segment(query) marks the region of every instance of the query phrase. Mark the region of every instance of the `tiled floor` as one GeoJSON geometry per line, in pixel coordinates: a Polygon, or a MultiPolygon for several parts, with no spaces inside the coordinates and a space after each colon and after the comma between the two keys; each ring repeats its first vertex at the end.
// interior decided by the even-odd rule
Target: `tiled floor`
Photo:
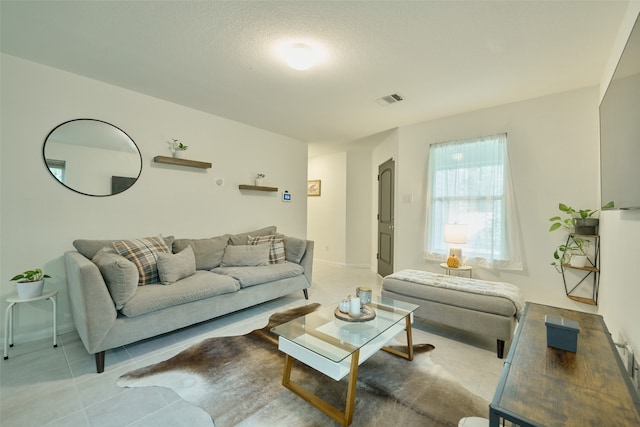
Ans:
{"type": "MultiPolygon", "coordinates": [[[[0,364],[0,423],[3,427],[58,426],[132,426],[141,427],[212,426],[211,420],[205,412],[183,401],[171,390],[160,388],[121,388],[115,385],[116,378],[130,370],[163,360],[208,337],[243,334],[265,325],[271,313],[306,303],[301,292],[265,304],[179,331],[106,352],[105,373],[95,374],[94,357],[87,353],[75,332],[59,336],[59,348],[53,349],[50,339],[24,344],[18,344],[10,350],[10,358],[0,364]]],[[[456,377],[470,390],[491,401],[504,362],[495,356],[495,341],[417,320],[414,326],[414,343],[427,342],[436,346],[431,358],[456,377]]],[[[356,286],[372,286],[374,294],[379,294],[381,280],[375,273],[360,269],[351,269],[316,263],[314,267],[313,285],[309,292],[310,301],[328,305],[355,291],[356,286]]]]}

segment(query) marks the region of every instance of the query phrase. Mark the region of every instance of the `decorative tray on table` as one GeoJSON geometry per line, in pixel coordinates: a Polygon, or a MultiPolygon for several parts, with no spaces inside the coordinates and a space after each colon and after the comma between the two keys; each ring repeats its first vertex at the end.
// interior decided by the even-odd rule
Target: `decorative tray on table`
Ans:
{"type": "Polygon", "coordinates": [[[371,320],[375,318],[376,314],[373,308],[369,305],[365,304],[361,309],[360,315],[355,316],[349,313],[344,313],[339,310],[337,306],[334,312],[336,318],[346,321],[351,322],[365,322],[371,320]]]}

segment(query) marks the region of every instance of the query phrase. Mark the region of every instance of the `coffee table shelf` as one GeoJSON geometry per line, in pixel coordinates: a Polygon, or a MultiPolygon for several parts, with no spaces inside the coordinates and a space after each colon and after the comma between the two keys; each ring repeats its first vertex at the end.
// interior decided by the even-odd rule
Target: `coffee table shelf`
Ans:
{"type": "Polygon", "coordinates": [[[370,305],[377,313],[376,317],[369,322],[355,323],[337,319],[334,314],[335,307],[326,307],[274,328],[271,331],[279,336],[279,349],[286,354],[282,384],[287,388],[324,413],[345,426],[349,426],[353,420],[358,367],[378,351],[382,349],[409,360],[413,360],[413,347],[411,326],[416,305],[384,298],[374,297],[370,305]],[[294,358],[337,381],[348,376],[347,394],[344,412],[338,409],[290,379],[294,358]],[[406,353],[385,346],[395,337],[405,330],[408,349],[406,353]]]}

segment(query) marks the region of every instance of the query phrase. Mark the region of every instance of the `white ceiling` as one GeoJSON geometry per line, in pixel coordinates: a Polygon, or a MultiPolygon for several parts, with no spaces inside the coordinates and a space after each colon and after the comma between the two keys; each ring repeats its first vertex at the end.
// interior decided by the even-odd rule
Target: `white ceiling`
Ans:
{"type": "Polygon", "coordinates": [[[35,61],[312,143],[333,144],[345,143],[403,125],[598,84],[629,1],[167,1],[1,1],[1,52],[35,61]],[[309,71],[294,71],[275,55],[276,44],[282,41],[306,41],[323,47],[327,58],[309,71]],[[383,107],[375,103],[376,98],[398,92],[406,100],[383,107]]]}

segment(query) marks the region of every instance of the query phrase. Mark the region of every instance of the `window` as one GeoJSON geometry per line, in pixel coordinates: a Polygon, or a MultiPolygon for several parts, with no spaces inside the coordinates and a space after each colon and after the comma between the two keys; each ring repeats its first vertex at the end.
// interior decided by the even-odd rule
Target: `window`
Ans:
{"type": "Polygon", "coordinates": [[[467,243],[461,246],[464,263],[482,267],[521,270],[522,266],[519,232],[508,164],[507,134],[492,136],[452,142],[432,144],[429,151],[425,248],[425,259],[442,261],[447,258],[449,249],[444,240],[445,225],[449,223],[467,224],[467,243]]]}

